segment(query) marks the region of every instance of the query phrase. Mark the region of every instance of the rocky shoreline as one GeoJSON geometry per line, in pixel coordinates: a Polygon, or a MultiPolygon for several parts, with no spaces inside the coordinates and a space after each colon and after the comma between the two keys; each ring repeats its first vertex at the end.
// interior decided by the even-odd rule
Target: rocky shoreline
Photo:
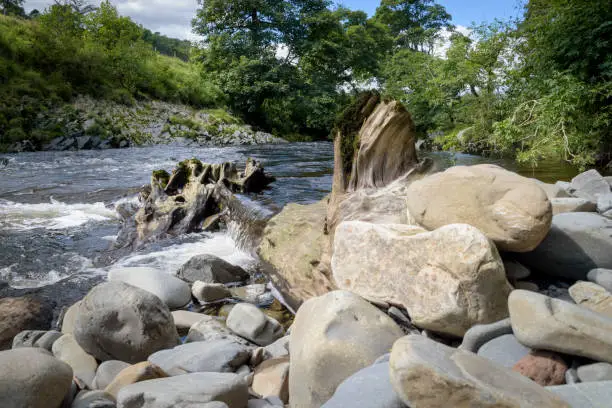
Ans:
{"type": "MultiPolygon", "coordinates": [[[[109,407],[306,408],[567,407],[607,407],[612,399],[612,192],[611,182],[592,169],[567,183],[545,184],[490,165],[455,167],[433,174],[430,163],[417,159],[412,117],[397,103],[372,96],[359,101],[336,130],[333,191],[329,197],[312,205],[291,204],[265,223],[258,219],[248,232],[258,248],[262,271],[272,282],[262,281],[236,266],[202,253],[174,272],[147,268],[118,268],[63,313],[55,330],[49,330],[52,317],[34,294],[0,299],[0,348],[0,375],[0,405],[8,407],[109,407]]],[[[138,208],[125,209],[122,245],[133,247],[163,235],[181,234],[206,228],[220,228],[233,217],[246,217],[232,191],[256,191],[272,181],[258,162],[250,161],[242,172],[231,164],[211,165],[191,159],[178,165],[172,174],[155,172],[138,208]]]]}

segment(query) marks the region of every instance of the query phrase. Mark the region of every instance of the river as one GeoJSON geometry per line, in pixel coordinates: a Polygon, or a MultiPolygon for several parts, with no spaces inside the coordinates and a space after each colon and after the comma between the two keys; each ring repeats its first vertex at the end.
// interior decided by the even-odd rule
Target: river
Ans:
{"type": "MultiPolygon", "coordinates": [[[[108,264],[101,261],[120,229],[116,205],[124,200],[135,200],[138,188],[149,182],[151,171],[157,169],[171,170],[178,161],[193,157],[212,163],[231,161],[243,166],[249,156],[262,161],[267,171],[278,178],[271,188],[260,194],[240,197],[263,212],[274,213],[290,202],[309,203],[323,198],[332,189],[333,151],[331,143],[311,143],[219,148],[203,147],[159,146],[99,151],[41,152],[2,155],[9,163],[0,169],[0,280],[7,281],[13,288],[33,288],[52,284],[65,279],[78,277],[103,279],[110,267],[117,266],[153,266],[172,273],[191,257],[203,253],[210,253],[250,270],[256,267],[256,257],[248,251],[238,248],[231,232],[203,233],[157,242],[108,264]]],[[[571,179],[577,172],[563,163],[548,163],[534,169],[517,167],[512,161],[487,159],[477,156],[439,152],[425,154],[434,159],[439,170],[452,165],[487,163],[496,163],[529,177],[535,177],[548,182],[571,179]]]]}

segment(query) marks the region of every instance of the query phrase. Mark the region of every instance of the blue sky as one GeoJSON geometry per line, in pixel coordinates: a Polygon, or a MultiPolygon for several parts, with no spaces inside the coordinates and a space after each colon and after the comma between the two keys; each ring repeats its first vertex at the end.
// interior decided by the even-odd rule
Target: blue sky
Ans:
{"type": "MultiPolygon", "coordinates": [[[[522,0],[438,0],[437,3],[443,5],[452,16],[454,24],[468,27],[474,22],[478,23],[492,21],[496,18],[503,19],[519,16],[522,14],[519,10],[519,5],[522,0]]],[[[359,9],[365,11],[372,15],[381,1],[363,0],[342,0],[337,2],[351,9],[359,9]]]]}

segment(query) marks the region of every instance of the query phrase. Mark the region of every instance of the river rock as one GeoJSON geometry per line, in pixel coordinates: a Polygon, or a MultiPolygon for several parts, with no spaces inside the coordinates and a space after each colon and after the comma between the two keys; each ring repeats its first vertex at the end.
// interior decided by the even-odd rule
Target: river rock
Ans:
{"type": "Polygon", "coordinates": [[[71,408],[116,408],[116,402],[114,397],[104,391],[98,390],[93,391],[82,391],[78,393],[72,404],[71,408]]]}
{"type": "Polygon", "coordinates": [[[592,364],[589,364],[578,367],[577,374],[581,382],[589,382],[608,381],[612,381],[612,364],[606,363],[596,363],[592,364]]]}
{"type": "Polygon", "coordinates": [[[531,252],[520,256],[520,261],[531,269],[554,276],[576,280],[585,280],[588,272],[596,268],[612,268],[612,220],[595,213],[565,213],[554,216],[551,230],[547,237],[538,248],[531,252]]]}
{"type": "Polygon", "coordinates": [[[604,408],[610,406],[610,401],[612,401],[612,381],[604,381],[602,382],[593,382],[568,385],[555,386],[547,387],[547,389],[562,398],[573,408],[604,408]]]}
{"type": "Polygon", "coordinates": [[[607,316],[612,318],[612,294],[603,287],[591,282],[582,282],[581,280],[568,289],[571,297],[575,303],[593,311],[607,316]]]}
{"type": "Polygon", "coordinates": [[[479,229],[489,238],[493,240],[500,250],[515,252],[527,252],[536,248],[544,239],[550,228],[552,216],[552,207],[544,191],[533,181],[493,165],[466,166],[452,167],[444,172],[432,175],[413,183],[408,190],[408,209],[418,223],[428,229],[433,230],[449,224],[469,224],[479,229]]]}
{"type": "Polygon", "coordinates": [[[108,277],[109,281],[121,281],[149,292],[160,298],[170,309],[177,309],[183,307],[191,301],[191,292],[188,284],[183,281],[160,270],[152,268],[140,267],[132,267],[130,268],[119,268],[113,269],[109,272],[108,277]]]}
{"type": "Polygon", "coordinates": [[[323,200],[317,203],[308,205],[290,204],[286,205],[281,212],[272,218],[267,224],[258,251],[263,264],[263,269],[270,278],[275,287],[279,290],[287,303],[293,310],[297,310],[301,303],[310,298],[326,293],[335,288],[335,284],[330,279],[330,275],[323,259],[323,251],[327,246],[324,225],[325,227],[327,200],[323,200]]]}
{"type": "Polygon", "coordinates": [[[599,269],[594,269],[590,271],[587,275],[587,279],[592,282],[597,284],[603,287],[607,290],[612,293],[612,270],[608,269],[598,268],[599,269]]]}
{"type": "Polygon", "coordinates": [[[612,212],[611,213],[612,207],[612,193],[598,195],[597,206],[596,210],[601,214],[609,217],[612,212]]]}
{"type": "Polygon", "coordinates": [[[188,262],[181,266],[177,273],[177,277],[190,283],[198,281],[209,283],[227,283],[242,282],[249,279],[250,275],[240,267],[231,264],[213,255],[207,254],[203,254],[192,257],[188,262]]]}
{"type": "Polygon", "coordinates": [[[269,397],[264,399],[251,399],[248,401],[247,408],[265,408],[286,407],[281,400],[275,397],[269,397]]]}
{"type": "Polygon", "coordinates": [[[551,200],[551,203],[553,211],[553,215],[564,213],[575,212],[594,212],[598,209],[595,204],[587,199],[575,197],[566,197],[564,198],[556,198],[551,200]]]}
{"type": "Polygon", "coordinates": [[[247,303],[240,303],[235,306],[229,314],[226,323],[228,328],[237,334],[261,346],[266,346],[272,343],[278,339],[284,336],[284,331],[280,323],[262,312],[257,306],[247,303]]]}
{"type": "Polygon", "coordinates": [[[221,319],[210,316],[206,316],[206,318],[202,319],[190,328],[186,340],[187,343],[205,341],[222,340],[229,339],[236,343],[250,346],[254,344],[236,335],[224,325],[221,319]]]}
{"type": "Polygon", "coordinates": [[[152,380],[167,377],[167,374],[159,367],[147,361],[145,361],[128,367],[120,371],[105,389],[106,392],[116,398],[122,389],[128,386],[139,382],[152,380]]]}
{"type": "Polygon", "coordinates": [[[475,353],[486,343],[494,339],[508,334],[512,334],[512,326],[509,318],[507,318],[493,323],[476,325],[470,328],[465,334],[462,342],[459,348],[475,353]]]}
{"type": "Polygon", "coordinates": [[[36,347],[51,351],[54,342],[62,336],[62,333],[55,331],[44,331],[28,330],[20,333],[14,337],[12,347],[14,349],[24,347],[36,347]]]}
{"type": "Polygon", "coordinates": [[[565,374],[568,369],[567,365],[560,356],[554,353],[546,351],[533,351],[518,362],[511,369],[529,378],[541,386],[546,386],[561,385],[565,383],[565,374]]]}
{"type": "Polygon", "coordinates": [[[177,329],[182,330],[188,330],[195,324],[210,317],[206,315],[201,313],[192,312],[184,310],[178,310],[176,311],[172,311],[171,313],[177,329]]]}
{"type": "Polygon", "coordinates": [[[245,408],[249,397],[248,385],[243,377],[230,373],[193,373],[174,377],[145,381],[128,386],[122,389],[117,399],[119,408],[163,408],[186,407],[195,407],[208,402],[217,401],[225,403],[230,408],[245,408]],[[145,400],[147,405],[142,405],[145,400]]]}
{"type": "Polygon", "coordinates": [[[148,361],[158,366],[167,374],[173,376],[197,372],[234,372],[251,358],[251,350],[247,347],[227,339],[225,340],[216,340],[204,342],[194,342],[181,345],[169,350],[161,350],[149,356],[148,361]]]}
{"type": "Polygon", "coordinates": [[[289,385],[290,405],[294,407],[307,408],[317,408],[330,399],[338,385],[354,373],[370,365],[380,356],[388,352],[394,341],[401,337],[403,333],[399,326],[389,317],[355,294],[344,291],[335,291],[310,300],[304,303],[297,313],[290,335],[290,349],[291,355],[289,385]]]}
{"type": "Polygon", "coordinates": [[[38,348],[22,348],[6,351],[0,351],[0,400],[3,408],[57,408],[70,390],[72,382],[72,370],[69,365],[53,357],[45,350],[38,348]]]}
{"type": "Polygon", "coordinates": [[[535,349],[550,350],[572,355],[587,357],[599,361],[612,362],[612,319],[576,305],[529,291],[515,290],[510,294],[508,302],[513,331],[518,340],[523,344],[535,349]]]}
{"type": "Polygon", "coordinates": [[[74,334],[75,338],[81,347],[100,361],[117,360],[133,363],[145,360],[149,355],[159,350],[173,347],[178,344],[178,334],[168,307],[156,296],[146,291],[119,281],[112,281],[95,286],[83,299],[80,304],[74,334]]]}
{"type": "Polygon", "coordinates": [[[105,389],[116,377],[121,371],[131,366],[129,364],[121,361],[115,360],[109,360],[100,364],[96,372],[96,375],[93,381],[93,388],[101,390],[105,389]]]}
{"type": "MultiPolygon", "coordinates": [[[[553,184],[545,183],[537,179],[532,178],[531,180],[537,183],[540,188],[545,192],[550,201],[557,198],[566,198],[571,196],[567,191],[567,189],[562,186],[557,184],[553,184]]],[[[569,188],[569,182],[568,185],[569,188]]]]}
{"type": "Polygon", "coordinates": [[[53,316],[53,304],[37,298],[33,296],[30,295],[26,296],[13,298],[9,297],[0,299],[0,316],[3,316],[0,320],[0,350],[6,350],[12,348],[13,338],[21,332],[27,330],[47,330],[50,328],[53,316]]]}
{"type": "Polygon", "coordinates": [[[289,335],[279,339],[273,343],[265,347],[264,348],[267,353],[273,358],[278,358],[290,355],[289,354],[289,347],[290,337],[289,335]]]}
{"type": "Polygon", "coordinates": [[[572,179],[570,187],[573,195],[577,197],[584,198],[594,203],[597,203],[599,195],[610,194],[610,184],[601,175],[597,170],[591,169],[591,170],[584,172],[572,179]]]}
{"type": "Polygon", "coordinates": [[[376,363],[357,372],[342,382],[337,388],[332,398],[323,405],[322,408],[342,408],[354,406],[358,400],[358,408],[407,408],[397,395],[391,384],[389,370],[389,363],[386,361],[376,363]]]}
{"type": "Polygon", "coordinates": [[[230,291],[233,297],[242,300],[240,301],[251,303],[257,305],[265,305],[269,304],[273,301],[274,297],[267,289],[267,284],[253,284],[244,286],[231,288],[230,291]]]}
{"type": "Polygon", "coordinates": [[[230,291],[224,284],[218,283],[208,283],[200,281],[197,281],[193,283],[191,290],[194,297],[201,303],[213,302],[227,298],[232,296],[230,291]]]}
{"type": "Polygon", "coordinates": [[[72,334],[66,334],[53,343],[52,352],[55,357],[65,362],[71,366],[75,377],[80,381],[87,385],[88,388],[93,389],[93,382],[98,365],[94,357],[86,353],[76,341],[72,334]]]}
{"type": "Polygon", "coordinates": [[[74,332],[75,323],[78,316],[78,312],[80,301],[78,301],[66,309],[65,310],[61,322],[61,332],[65,334],[70,334],[74,332]]]}
{"type": "Polygon", "coordinates": [[[529,277],[531,273],[529,269],[523,265],[518,262],[511,260],[507,260],[509,261],[504,260],[503,265],[504,263],[504,268],[506,272],[506,275],[509,280],[520,280],[529,277]]]}
{"type": "Polygon", "coordinates": [[[253,391],[263,397],[276,396],[286,405],[289,400],[289,390],[288,386],[290,362],[288,357],[267,360],[260,364],[254,371],[253,381],[251,387],[253,391]]]}
{"type": "Polygon", "coordinates": [[[390,361],[390,376],[393,387],[405,404],[411,407],[443,408],[448,407],[506,407],[529,408],[533,407],[568,408],[558,397],[519,374],[499,366],[484,358],[467,351],[454,349],[419,335],[409,335],[397,341],[393,346],[390,361]]]}
{"type": "Polygon", "coordinates": [[[482,345],[478,350],[477,354],[490,360],[506,368],[512,368],[516,364],[529,355],[530,349],[519,343],[515,336],[511,334],[506,334],[493,339],[482,345]]]}
{"type": "Polygon", "coordinates": [[[335,281],[339,287],[356,293],[365,298],[379,300],[405,307],[414,324],[419,327],[462,337],[472,325],[494,322],[507,317],[506,299],[512,288],[507,281],[502,261],[491,241],[475,228],[465,224],[452,224],[429,233],[419,227],[396,224],[380,225],[350,220],[341,224],[336,231],[332,268],[335,281]]]}

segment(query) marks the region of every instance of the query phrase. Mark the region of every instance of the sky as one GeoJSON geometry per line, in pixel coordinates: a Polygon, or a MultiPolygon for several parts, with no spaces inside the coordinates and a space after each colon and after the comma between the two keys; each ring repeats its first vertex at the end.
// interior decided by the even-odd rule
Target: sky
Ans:
{"type": "MultiPolygon", "coordinates": [[[[197,5],[197,0],[111,0],[111,3],[115,4],[121,14],[129,16],[135,21],[153,31],[158,31],[168,36],[177,38],[196,39],[191,32],[191,21],[194,16],[197,5]]],[[[443,5],[452,16],[454,25],[461,29],[468,27],[474,22],[479,23],[486,21],[492,21],[496,18],[504,19],[519,16],[518,4],[522,0],[438,0],[439,4],[443,5]]],[[[349,8],[363,10],[372,15],[379,4],[379,0],[341,0],[341,4],[349,8]]],[[[25,0],[25,7],[28,12],[34,9],[43,10],[54,2],[52,0],[25,0]]],[[[91,0],[91,4],[99,4],[101,0],[91,0]]]]}

